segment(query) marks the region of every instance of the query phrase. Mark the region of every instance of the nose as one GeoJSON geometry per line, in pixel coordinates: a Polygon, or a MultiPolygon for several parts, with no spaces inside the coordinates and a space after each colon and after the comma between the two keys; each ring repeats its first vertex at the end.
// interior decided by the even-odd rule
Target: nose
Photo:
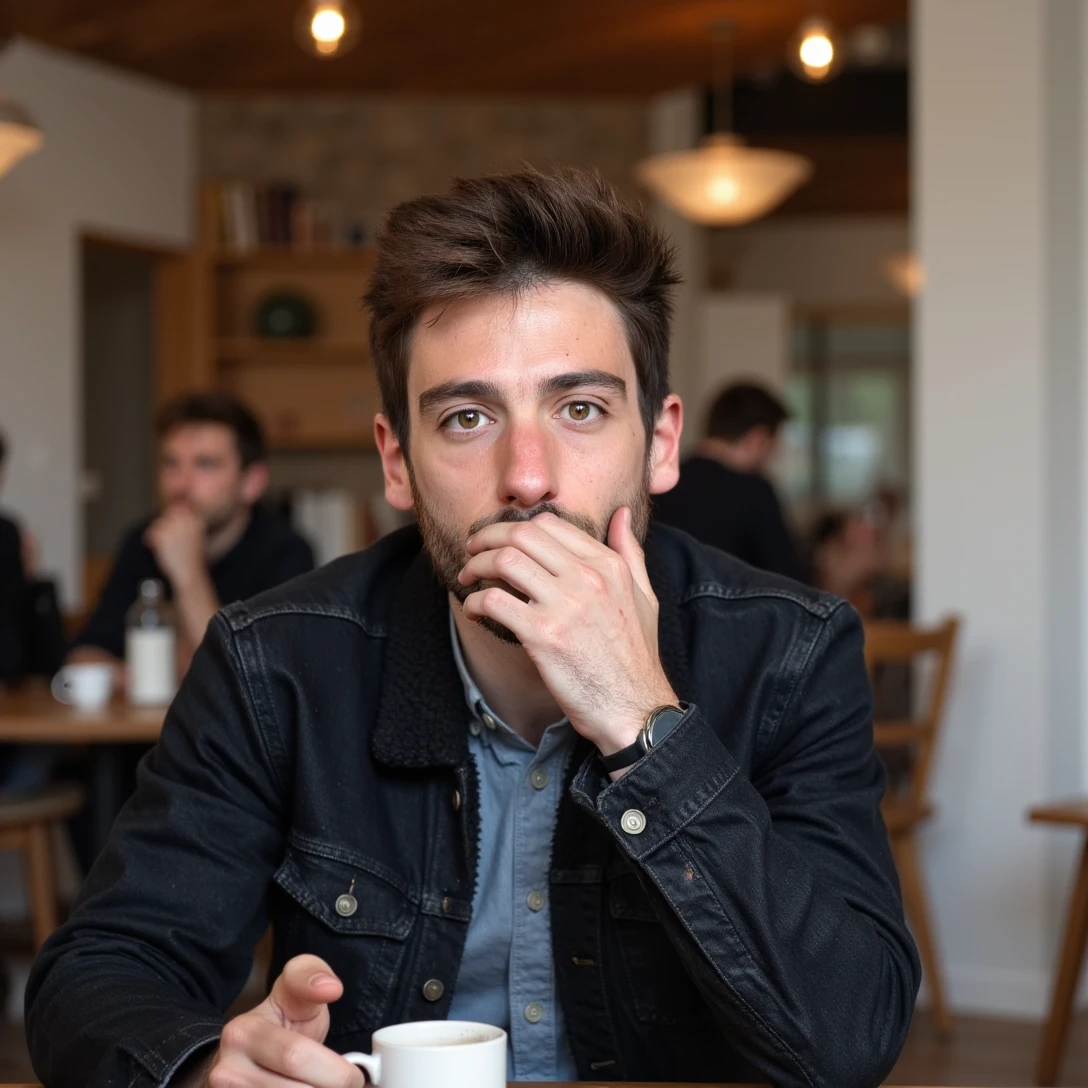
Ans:
{"type": "Polygon", "coordinates": [[[500,500],[506,505],[527,509],[546,501],[554,501],[558,489],[553,452],[549,447],[548,439],[536,421],[525,420],[510,426],[499,445],[500,469],[500,500]]]}

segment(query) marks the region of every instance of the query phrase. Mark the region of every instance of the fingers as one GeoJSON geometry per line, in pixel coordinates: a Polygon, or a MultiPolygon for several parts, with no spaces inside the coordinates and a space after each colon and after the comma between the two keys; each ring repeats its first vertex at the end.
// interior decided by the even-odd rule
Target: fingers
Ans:
{"type": "MultiPolygon", "coordinates": [[[[318,1041],[252,1015],[244,1015],[226,1024],[221,1041],[218,1077],[224,1084],[233,1083],[227,1072],[238,1074],[235,1082],[268,1088],[274,1085],[313,1088],[361,1088],[364,1082],[362,1072],[318,1041]]],[[[208,1083],[215,1088],[216,1072],[214,1067],[208,1083]]]]}
{"type": "Polygon", "coordinates": [[[312,1021],[322,1014],[328,1004],[339,999],[343,991],[342,985],[325,962],[316,956],[302,955],[289,960],[274,984],[267,1001],[278,1014],[284,1026],[312,1021]]]}
{"type": "Polygon", "coordinates": [[[509,546],[515,547],[531,558],[543,569],[553,576],[559,576],[570,563],[571,551],[550,535],[537,522],[552,515],[539,515],[530,522],[508,522],[492,524],[474,534],[467,542],[467,550],[472,555],[509,546]]]}
{"type": "Polygon", "coordinates": [[[610,523],[608,537],[609,546],[627,562],[635,582],[650,601],[657,600],[646,569],[644,550],[631,528],[632,517],[630,507],[621,507],[614,514],[610,523]]]}
{"type": "Polygon", "coordinates": [[[462,585],[470,585],[483,581],[503,582],[533,600],[538,602],[548,599],[556,587],[555,579],[535,561],[516,547],[511,545],[473,555],[457,577],[462,585]]]}
{"type": "Polygon", "coordinates": [[[510,593],[498,587],[489,587],[469,595],[462,604],[465,616],[471,620],[478,620],[486,616],[505,626],[524,642],[531,637],[534,627],[534,615],[530,604],[519,600],[510,593]]]}

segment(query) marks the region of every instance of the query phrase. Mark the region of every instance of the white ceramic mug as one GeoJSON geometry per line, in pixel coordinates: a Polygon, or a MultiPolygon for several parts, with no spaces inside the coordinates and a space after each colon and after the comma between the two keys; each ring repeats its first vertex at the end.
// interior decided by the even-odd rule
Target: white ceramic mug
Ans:
{"type": "Polygon", "coordinates": [[[107,663],[87,662],[64,666],[54,677],[51,684],[51,692],[58,701],[83,710],[100,710],[108,703],[112,694],[114,667],[107,663]]]}
{"type": "Polygon", "coordinates": [[[364,1069],[370,1082],[381,1088],[424,1088],[431,1085],[447,1088],[506,1088],[507,1046],[505,1031],[492,1025],[463,1021],[434,1020],[401,1024],[380,1029],[372,1035],[372,1054],[350,1053],[343,1055],[346,1060],[364,1069]]]}

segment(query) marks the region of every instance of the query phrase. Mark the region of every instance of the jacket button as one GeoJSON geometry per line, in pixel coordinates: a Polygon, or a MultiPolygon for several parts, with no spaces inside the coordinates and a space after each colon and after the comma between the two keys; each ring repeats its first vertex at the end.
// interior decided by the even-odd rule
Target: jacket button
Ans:
{"type": "Polygon", "coordinates": [[[646,824],[646,818],[641,811],[634,809],[625,811],[621,818],[621,826],[624,831],[631,835],[636,835],[640,834],[645,830],[646,824]]]}
{"type": "Polygon", "coordinates": [[[335,904],[335,909],[338,915],[345,918],[350,917],[355,914],[358,906],[356,898],[350,894],[343,894],[336,899],[335,904]]]}
{"type": "Polygon", "coordinates": [[[525,1007],[524,1014],[527,1021],[532,1024],[536,1024],[542,1020],[544,1013],[542,1005],[533,1001],[525,1007]]]}
{"type": "Polygon", "coordinates": [[[430,979],[425,982],[422,988],[423,995],[426,1000],[432,1002],[436,1002],[440,1000],[444,993],[444,984],[440,981],[436,979],[430,979]]]}
{"type": "Polygon", "coordinates": [[[461,808],[462,802],[461,794],[459,790],[455,789],[452,796],[452,805],[454,812],[458,812],[461,808]]]}

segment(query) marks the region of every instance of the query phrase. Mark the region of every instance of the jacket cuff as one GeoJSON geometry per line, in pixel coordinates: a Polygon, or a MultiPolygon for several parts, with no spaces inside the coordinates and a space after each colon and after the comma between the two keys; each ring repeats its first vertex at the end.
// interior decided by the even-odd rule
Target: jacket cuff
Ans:
{"type": "Polygon", "coordinates": [[[699,814],[738,774],[739,765],[714,733],[697,706],[689,705],[682,719],[660,744],[638,760],[624,776],[613,783],[601,770],[595,755],[587,759],[574,777],[570,790],[576,802],[607,826],[623,850],[634,860],[640,860],[659,848],[699,814]]]}

